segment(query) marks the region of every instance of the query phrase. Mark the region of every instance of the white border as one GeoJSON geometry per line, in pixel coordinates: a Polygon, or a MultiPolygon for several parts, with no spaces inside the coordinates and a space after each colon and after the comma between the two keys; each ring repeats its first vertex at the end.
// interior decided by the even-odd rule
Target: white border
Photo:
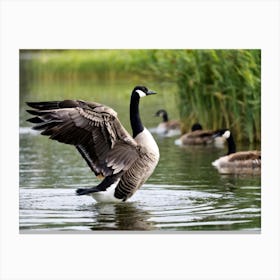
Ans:
{"type": "Polygon", "coordinates": [[[279,2],[275,0],[243,1],[104,1],[6,1],[1,2],[1,137],[1,238],[0,279],[180,279],[279,279],[279,236],[279,186],[279,58],[279,2]],[[113,235],[20,235],[18,231],[18,91],[18,52],[19,48],[206,48],[262,48],[262,152],[263,156],[262,185],[262,231],[261,235],[239,234],[134,235],[125,234],[113,235]]]}

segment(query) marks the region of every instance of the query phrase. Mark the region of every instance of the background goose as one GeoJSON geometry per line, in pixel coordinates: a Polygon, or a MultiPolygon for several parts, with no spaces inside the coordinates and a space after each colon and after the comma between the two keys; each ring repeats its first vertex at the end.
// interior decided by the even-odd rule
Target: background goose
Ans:
{"type": "Polygon", "coordinates": [[[212,165],[216,167],[220,173],[228,174],[233,173],[260,173],[261,169],[261,151],[246,151],[236,152],[236,148],[234,140],[231,132],[227,129],[221,129],[216,132],[215,137],[222,136],[227,140],[228,146],[228,152],[226,156],[221,157],[213,162],[212,161],[212,165]]]}
{"type": "Polygon", "coordinates": [[[214,131],[212,130],[203,130],[201,125],[198,123],[197,123],[192,126],[191,132],[187,133],[183,135],[178,139],[175,140],[175,144],[180,146],[189,145],[205,145],[213,142],[213,137],[214,131]]]}
{"type": "Polygon", "coordinates": [[[148,96],[156,93],[143,86],[137,86],[132,90],[130,105],[130,121],[133,134],[133,139],[122,125],[117,117],[117,113],[112,109],[101,104],[93,102],[87,102],[79,100],[71,100],[44,102],[29,102],[26,104],[37,110],[26,110],[31,114],[37,116],[27,120],[37,125],[32,128],[38,130],[42,130],[41,134],[49,136],[49,138],[64,143],[74,145],[80,153],[96,176],[104,178],[102,182],[96,186],[91,188],[81,188],[76,191],[78,195],[91,194],[96,201],[125,201],[134,194],[137,189],[149,178],[158,163],[159,157],[159,149],[154,139],[150,133],[142,124],[139,113],[139,101],[141,97],[148,96]]]}
{"type": "Polygon", "coordinates": [[[156,129],[156,133],[163,136],[169,137],[182,134],[181,133],[180,124],[180,122],[176,120],[169,120],[168,117],[166,110],[162,109],[161,109],[157,111],[155,115],[157,117],[162,117],[162,122],[158,125],[156,129]]]}

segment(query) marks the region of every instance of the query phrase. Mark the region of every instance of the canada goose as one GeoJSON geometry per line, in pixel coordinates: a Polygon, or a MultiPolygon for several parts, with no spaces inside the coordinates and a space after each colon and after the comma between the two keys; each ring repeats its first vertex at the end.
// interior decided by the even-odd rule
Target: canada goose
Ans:
{"type": "Polygon", "coordinates": [[[155,115],[157,117],[162,117],[162,122],[158,125],[156,129],[156,133],[162,136],[170,137],[172,136],[179,135],[181,134],[180,123],[179,121],[175,120],[169,120],[168,117],[166,110],[162,109],[161,109],[157,111],[155,115]]]}
{"type": "Polygon", "coordinates": [[[205,145],[213,142],[213,137],[214,131],[212,130],[202,130],[202,126],[198,123],[195,123],[192,127],[190,132],[183,135],[180,138],[175,140],[175,144],[180,146],[191,145],[205,145]]]}
{"type": "Polygon", "coordinates": [[[256,174],[260,173],[261,169],[261,151],[244,151],[236,152],[236,148],[232,133],[227,129],[216,130],[215,138],[220,136],[224,137],[227,141],[228,145],[228,151],[227,155],[221,157],[213,162],[212,161],[212,165],[216,167],[220,173],[226,174],[237,173],[256,174]]]}
{"type": "Polygon", "coordinates": [[[96,186],[89,188],[80,188],[76,190],[77,195],[91,194],[96,201],[111,202],[125,201],[133,195],[136,191],[150,176],[153,172],[159,160],[159,149],[154,139],[150,133],[142,124],[139,113],[139,102],[141,97],[147,96],[157,93],[143,86],[137,86],[132,90],[130,105],[130,121],[133,134],[133,139],[122,125],[117,117],[117,113],[112,109],[101,104],[79,100],[71,100],[44,102],[29,102],[26,104],[37,110],[26,110],[31,114],[37,116],[32,118],[28,119],[29,122],[38,124],[32,128],[38,130],[42,130],[41,134],[49,136],[49,138],[67,144],[74,145],[80,153],[96,176],[104,178],[102,182],[96,186]]]}

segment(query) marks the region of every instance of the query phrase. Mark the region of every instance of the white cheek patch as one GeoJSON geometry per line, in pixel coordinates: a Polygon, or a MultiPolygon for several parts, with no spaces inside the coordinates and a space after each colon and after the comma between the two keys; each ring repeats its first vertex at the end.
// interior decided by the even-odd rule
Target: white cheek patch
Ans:
{"type": "Polygon", "coordinates": [[[146,96],[146,92],[145,94],[142,90],[138,89],[136,91],[141,99],[141,97],[145,97],[146,96]]]}
{"type": "Polygon", "coordinates": [[[224,132],[223,137],[227,138],[226,139],[230,137],[230,131],[228,130],[224,132]]]}

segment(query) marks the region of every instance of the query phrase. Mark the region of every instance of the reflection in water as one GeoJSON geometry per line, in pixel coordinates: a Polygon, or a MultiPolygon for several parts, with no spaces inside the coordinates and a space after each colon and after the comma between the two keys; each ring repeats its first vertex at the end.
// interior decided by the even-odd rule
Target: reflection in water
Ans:
{"type": "Polygon", "coordinates": [[[114,204],[104,203],[98,203],[92,206],[96,212],[95,215],[96,215],[94,225],[90,228],[93,230],[154,230],[153,222],[147,220],[151,217],[150,216],[149,212],[142,209],[138,208],[136,203],[132,202],[129,202],[121,204],[119,203],[114,204]]]}

